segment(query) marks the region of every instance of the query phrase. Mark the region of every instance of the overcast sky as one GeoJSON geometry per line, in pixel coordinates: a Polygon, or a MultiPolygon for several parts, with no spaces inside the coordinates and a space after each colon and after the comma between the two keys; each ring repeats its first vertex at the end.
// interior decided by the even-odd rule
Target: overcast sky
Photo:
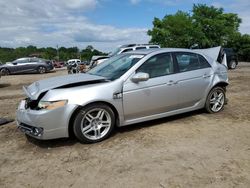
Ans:
{"type": "Polygon", "coordinates": [[[233,12],[239,14],[243,21],[240,27],[240,32],[250,34],[250,0],[224,0],[220,1],[196,0],[0,0],[0,47],[15,47],[33,45],[40,47],[56,47],[57,45],[69,47],[76,46],[82,49],[88,45],[92,45],[97,49],[108,52],[113,50],[117,45],[132,43],[146,43],[150,40],[147,34],[147,30],[152,28],[152,21],[154,17],[162,18],[167,14],[173,14],[178,10],[191,11],[193,3],[204,3],[224,8],[225,12],[233,12]]]}

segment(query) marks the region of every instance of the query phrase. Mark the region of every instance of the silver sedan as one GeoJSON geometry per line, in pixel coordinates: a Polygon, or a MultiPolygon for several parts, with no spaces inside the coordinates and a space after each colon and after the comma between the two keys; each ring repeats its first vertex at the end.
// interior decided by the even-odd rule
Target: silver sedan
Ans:
{"type": "Polygon", "coordinates": [[[108,137],[114,128],[164,117],[182,113],[204,108],[210,113],[217,113],[223,109],[226,99],[225,93],[228,82],[227,68],[223,65],[216,62],[217,56],[209,57],[203,53],[185,49],[152,49],[121,54],[113,57],[91,70],[85,74],[69,75],[51,78],[35,82],[29,86],[24,88],[27,98],[21,101],[17,111],[17,126],[24,132],[29,135],[38,139],[52,139],[64,137],[68,137],[72,132],[81,142],[90,143],[101,141],[108,137]]]}

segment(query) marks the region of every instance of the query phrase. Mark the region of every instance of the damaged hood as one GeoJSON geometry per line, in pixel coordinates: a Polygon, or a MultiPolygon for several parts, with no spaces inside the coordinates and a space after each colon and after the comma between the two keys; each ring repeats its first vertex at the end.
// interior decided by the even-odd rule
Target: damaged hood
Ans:
{"type": "Polygon", "coordinates": [[[70,87],[79,86],[81,85],[95,83],[99,81],[104,81],[107,79],[106,78],[99,76],[87,74],[73,74],[71,75],[59,76],[37,81],[28,86],[23,86],[23,89],[26,94],[30,99],[35,100],[39,97],[40,94],[49,90],[57,88],[66,86],[70,87]]]}

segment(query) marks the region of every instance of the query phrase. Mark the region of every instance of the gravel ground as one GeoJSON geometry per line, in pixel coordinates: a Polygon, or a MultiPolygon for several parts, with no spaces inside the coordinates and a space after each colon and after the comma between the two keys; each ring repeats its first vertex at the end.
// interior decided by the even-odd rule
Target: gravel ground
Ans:
{"type": "MultiPolygon", "coordinates": [[[[250,187],[250,67],[250,63],[240,63],[237,69],[229,72],[230,83],[227,94],[229,102],[223,111],[217,114],[207,114],[202,110],[125,127],[117,129],[109,139],[97,144],[85,145],[80,143],[73,139],[60,139],[48,141],[39,141],[32,139],[28,139],[16,129],[15,122],[0,126],[0,187],[75,187],[152,187],[179,187],[250,187]]],[[[24,96],[21,87],[43,78],[59,75],[67,74],[65,70],[41,75],[36,74],[7,76],[0,79],[0,117],[15,118],[15,110],[19,102],[24,96]]]]}

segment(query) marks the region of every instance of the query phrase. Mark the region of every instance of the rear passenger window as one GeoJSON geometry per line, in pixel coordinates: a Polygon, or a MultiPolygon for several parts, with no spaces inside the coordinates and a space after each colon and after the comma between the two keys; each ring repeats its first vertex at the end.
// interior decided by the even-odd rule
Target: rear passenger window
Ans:
{"type": "Polygon", "coordinates": [[[206,60],[205,59],[205,58],[197,54],[191,53],[182,53],[178,52],[177,54],[176,52],[176,57],[179,69],[180,72],[184,72],[189,71],[200,69],[210,67],[210,66],[206,60]]]}
{"type": "Polygon", "coordinates": [[[145,49],[147,48],[145,47],[136,47],[136,50],[145,49]]]}
{"type": "Polygon", "coordinates": [[[160,48],[157,46],[151,46],[148,48],[160,48]]]}
{"type": "Polygon", "coordinates": [[[38,62],[39,61],[38,58],[30,58],[29,61],[32,62],[38,62]]]}
{"type": "Polygon", "coordinates": [[[162,76],[163,76],[174,73],[174,67],[172,57],[170,53],[163,53],[165,54],[160,54],[152,57],[148,60],[142,65],[138,68],[136,72],[141,72],[148,73],[151,79],[152,78],[162,76]]]}

